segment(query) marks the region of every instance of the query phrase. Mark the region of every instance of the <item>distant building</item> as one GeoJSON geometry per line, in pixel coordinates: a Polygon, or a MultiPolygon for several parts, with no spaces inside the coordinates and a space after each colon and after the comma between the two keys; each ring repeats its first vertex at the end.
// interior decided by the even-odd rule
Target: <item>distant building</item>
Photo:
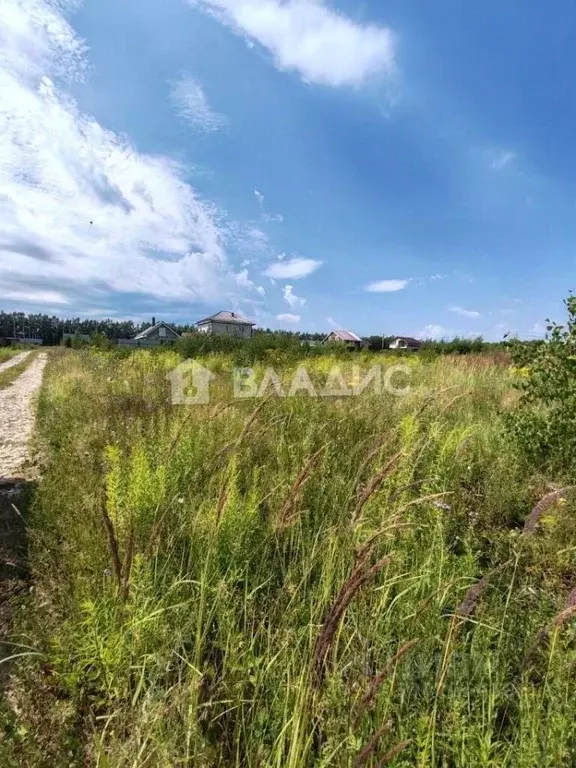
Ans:
{"type": "Polygon", "coordinates": [[[152,347],[176,341],[180,338],[179,334],[165,322],[162,321],[157,323],[155,322],[149,327],[135,336],[133,339],[120,339],[117,343],[121,346],[148,347],[152,347]]]}
{"type": "Polygon", "coordinates": [[[0,340],[0,346],[8,346],[18,344],[39,346],[43,345],[43,339],[35,337],[7,337],[7,338],[0,340]]]}
{"type": "Polygon", "coordinates": [[[391,342],[389,347],[390,349],[403,350],[417,351],[422,347],[422,342],[414,338],[410,337],[397,337],[391,342]]]}
{"type": "Polygon", "coordinates": [[[350,347],[359,348],[362,346],[362,339],[352,332],[343,330],[333,330],[324,340],[324,344],[340,343],[350,347]]]}
{"type": "Polygon", "coordinates": [[[255,324],[236,312],[228,311],[221,311],[213,315],[197,322],[195,325],[199,332],[217,335],[230,335],[243,338],[251,338],[252,334],[252,330],[255,324]]]}
{"type": "Polygon", "coordinates": [[[75,332],[73,333],[63,333],[62,340],[65,345],[67,341],[80,341],[86,343],[90,343],[92,339],[90,334],[83,334],[75,332]]]}

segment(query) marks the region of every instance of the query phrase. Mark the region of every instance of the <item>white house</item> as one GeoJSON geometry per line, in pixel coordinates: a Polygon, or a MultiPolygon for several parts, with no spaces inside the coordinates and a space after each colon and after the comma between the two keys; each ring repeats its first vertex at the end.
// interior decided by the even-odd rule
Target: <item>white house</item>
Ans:
{"type": "Polygon", "coordinates": [[[195,324],[198,331],[216,335],[231,335],[243,338],[251,338],[252,334],[252,329],[256,325],[236,312],[228,311],[221,311],[200,321],[195,324]]]}
{"type": "Polygon", "coordinates": [[[397,337],[390,343],[389,348],[394,349],[416,351],[421,348],[422,344],[420,341],[411,337],[397,337]]]}

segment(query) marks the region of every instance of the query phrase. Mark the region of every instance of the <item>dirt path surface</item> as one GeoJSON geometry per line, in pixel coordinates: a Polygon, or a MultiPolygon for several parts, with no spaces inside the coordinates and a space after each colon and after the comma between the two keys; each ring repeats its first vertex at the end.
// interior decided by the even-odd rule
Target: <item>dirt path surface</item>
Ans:
{"type": "MultiPolygon", "coordinates": [[[[0,390],[0,478],[10,478],[21,474],[20,470],[28,458],[28,445],[34,425],[34,411],[32,402],[33,396],[40,386],[47,358],[46,354],[40,353],[12,385],[0,390]]],[[[28,353],[23,353],[23,357],[19,355],[0,367],[0,372],[7,367],[15,366],[17,360],[21,361],[28,353]]]]}
{"type": "MultiPolygon", "coordinates": [[[[29,577],[27,561],[27,546],[26,517],[28,504],[33,495],[35,485],[27,462],[29,458],[29,442],[34,426],[33,396],[40,386],[47,357],[46,353],[41,353],[31,361],[28,368],[9,386],[0,390],[0,660],[9,657],[14,651],[13,646],[6,643],[10,636],[13,611],[12,603],[14,597],[29,589],[29,577]]],[[[10,672],[10,664],[0,663],[0,692],[6,687],[10,672]]],[[[25,352],[0,366],[0,372],[17,364],[26,358],[29,353],[25,352]]]]}
{"type": "Polygon", "coordinates": [[[5,362],[0,365],[0,373],[18,364],[28,357],[31,351],[27,351],[20,353],[5,362]]]}

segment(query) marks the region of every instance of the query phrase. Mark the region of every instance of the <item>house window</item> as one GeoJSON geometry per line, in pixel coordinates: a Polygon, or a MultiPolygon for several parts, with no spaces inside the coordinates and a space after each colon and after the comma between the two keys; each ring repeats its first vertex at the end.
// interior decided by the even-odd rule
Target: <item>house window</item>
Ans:
{"type": "Polygon", "coordinates": [[[166,329],[165,327],[160,327],[159,332],[159,337],[162,338],[166,338],[167,334],[166,329]]]}

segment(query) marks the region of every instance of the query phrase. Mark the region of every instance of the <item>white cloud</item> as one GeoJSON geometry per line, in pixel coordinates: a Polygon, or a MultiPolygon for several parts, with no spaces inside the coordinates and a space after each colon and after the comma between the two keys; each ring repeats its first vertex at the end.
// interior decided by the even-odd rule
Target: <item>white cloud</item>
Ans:
{"type": "Polygon", "coordinates": [[[189,0],[190,4],[211,14],[251,43],[259,43],[271,53],[278,69],[298,72],[305,81],[327,86],[359,86],[369,78],[379,74],[390,76],[394,69],[394,37],[388,28],[371,24],[359,24],[327,6],[323,0],[189,0]]]}
{"type": "Polygon", "coordinates": [[[547,325],[541,322],[536,322],[529,330],[530,335],[544,336],[547,332],[547,325]]]}
{"type": "Polygon", "coordinates": [[[267,223],[282,223],[284,219],[282,214],[276,213],[271,213],[266,210],[265,205],[265,199],[263,194],[256,189],[255,188],[254,194],[257,199],[261,214],[261,219],[267,223]]]}
{"type": "Polygon", "coordinates": [[[91,309],[89,299],[97,294],[101,305],[111,293],[137,294],[173,300],[213,302],[252,293],[256,289],[246,269],[234,270],[227,258],[223,243],[234,236],[220,212],[200,199],[184,179],[184,169],[166,157],[140,154],[127,142],[79,111],[74,101],[55,85],[55,78],[80,79],[84,68],[83,45],[59,11],[59,4],[42,0],[2,0],[2,23],[0,27],[0,295],[14,294],[42,296],[42,292],[56,292],[65,298],[80,294],[82,311],[91,309]]]}
{"type": "Polygon", "coordinates": [[[286,285],[283,290],[283,295],[284,299],[289,306],[293,309],[306,304],[306,299],[296,296],[293,292],[293,287],[290,285],[286,285]]]}
{"type": "Polygon", "coordinates": [[[395,292],[403,289],[408,285],[409,281],[408,279],[391,279],[387,280],[384,280],[373,282],[366,286],[365,291],[372,292],[378,293],[383,292],[395,292]]]}
{"type": "Polygon", "coordinates": [[[492,153],[491,167],[496,170],[500,170],[514,161],[517,157],[516,153],[512,151],[504,150],[499,150],[492,153]]]}
{"type": "Polygon", "coordinates": [[[322,262],[299,257],[288,259],[283,258],[272,264],[265,270],[264,275],[274,279],[300,279],[308,276],[321,266],[322,262]]]}
{"type": "Polygon", "coordinates": [[[41,303],[45,305],[62,304],[67,304],[68,300],[64,295],[55,291],[43,290],[11,290],[10,289],[2,291],[2,299],[22,303],[41,303]]]}
{"type": "Polygon", "coordinates": [[[447,330],[443,326],[435,324],[429,324],[419,331],[416,335],[418,338],[427,339],[439,339],[444,338],[447,334],[447,330]]]}
{"type": "Polygon", "coordinates": [[[337,330],[341,330],[342,329],[342,325],[336,320],[330,316],[327,316],[325,319],[333,329],[337,330]]]}
{"type": "Polygon", "coordinates": [[[449,311],[462,316],[475,319],[481,317],[481,313],[477,311],[473,310],[466,309],[458,306],[449,307],[449,311]]]}
{"type": "Polygon", "coordinates": [[[179,116],[197,130],[207,133],[219,130],[227,123],[223,116],[213,111],[205,95],[201,84],[189,74],[185,74],[178,80],[171,84],[170,99],[179,116]]]}
{"type": "Polygon", "coordinates": [[[276,316],[277,319],[283,322],[292,324],[296,324],[300,322],[300,315],[293,314],[287,313],[281,313],[276,316]]]}

